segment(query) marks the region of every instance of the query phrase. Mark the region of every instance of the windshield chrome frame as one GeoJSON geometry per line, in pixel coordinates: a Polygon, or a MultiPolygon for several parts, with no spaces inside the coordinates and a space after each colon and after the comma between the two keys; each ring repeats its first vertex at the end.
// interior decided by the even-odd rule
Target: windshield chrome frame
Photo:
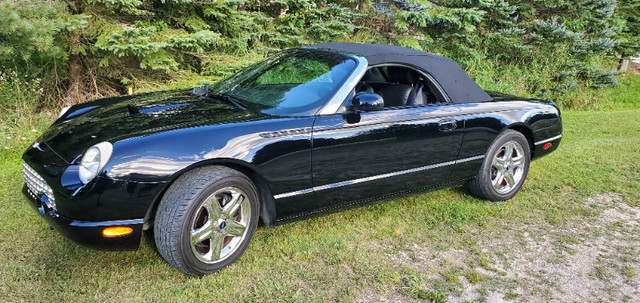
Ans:
{"type": "Polygon", "coordinates": [[[346,54],[339,52],[335,52],[348,56],[356,61],[356,65],[351,73],[342,85],[317,113],[316,115],[332,115],[338,112],[338,111],[346,99],[357,84],[364,75],[368,67],[368,62],[366,58],[359,56],[350,54],[346,54]]]}

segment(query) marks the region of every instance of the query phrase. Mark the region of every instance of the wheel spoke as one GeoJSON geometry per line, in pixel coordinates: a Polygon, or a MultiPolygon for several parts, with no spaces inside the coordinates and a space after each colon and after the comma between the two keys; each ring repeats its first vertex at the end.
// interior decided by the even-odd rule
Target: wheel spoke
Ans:
{"type": "Polygon", "coordinates": [[[246,229],[246,226],[240,222],[234,221],[229,221],[227,224],[226,230],[228,235],[237,236],[243,236],[246,229]]]}
{"type": "Polygon", "coordinates": [[[514,157],[514,159],[512,161],[513,166],[518,167],[520,167],[524,165],[524,155],[519,155],[518,157],[514,157]]]}
{"type": "Polygon", "coordinates": [[[222,209],[218,200],[216,196],[217,195],[212,195],[204,202],[203,206],[207,211],[209,215],[209,219],[210,221],[214,221],[220,218],[222,214],[222,209]]]}
{"type": "Polygon", "coordinates": [[[511,159],[513,158],[513,154],[514,144],[510,142],[505,145],[505,154],[504,159],[506,160],[511,159]]]}
{"type": "Polygon", "coordinates": [[[501,158],[494,157],[493,161],[492,162],[492,166],[498,169],[499,170],[501,170],[505,168],[505,163],[504,159],[499,159],[501,158]]]}
{"type": "Polygon", "coordinates": [[[192,230],[190,239],[191,241],[191,245],[194,245],[202,242],[210,237],[213,231],[213,225],[211,221],[207,221],[203,226],[195,230],[192,230]]]}
{"type": "Polygon", "coordinates": [[[241,205],[244,200],[244,196],[240,193],[236,192],[231,192],[232,196],[231,200],[226,204],[222,210],[223,213],[229,217],[234,215],[235,213],[241,205]]]}
{"type": "Polygon", "coordinates": [[[492,184],[495,190],[497,190],[500,188],[504,178],[504,174],[502,171],[498,171],[495,179],[493,181],[492,179],[492,184]]]}
{"type": "Polygon", "coordinates": [[[515,184],[516,183],[513,175],[512,172],[508,171],[504,173],[504,179],[506,180],[508,188],[512,188],[515,184]]]}
{"type": "Polygon", "coordinates": [[[220,259],[222,248],[223,250],[223,245],[225,236],[221,233],[215,233],[210,242],[211,242],[210,252],[211,254],[211,261],[214,261],[220,259]]]}

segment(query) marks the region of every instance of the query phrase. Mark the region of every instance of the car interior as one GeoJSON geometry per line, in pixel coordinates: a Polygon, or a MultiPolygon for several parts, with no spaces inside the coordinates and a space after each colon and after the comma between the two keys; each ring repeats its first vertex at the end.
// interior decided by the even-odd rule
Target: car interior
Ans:
{"type": "Polygon", "coordinates": [[[378,94],[384,99],[384,108],[391,107],[413,106],[438,103],[442,101],[434,91],[433,86],[427,78],[413,69],[401,66],[381,66],[368,69],[356,88],[356,93],[361,93],[365,92],[378,94]]]}

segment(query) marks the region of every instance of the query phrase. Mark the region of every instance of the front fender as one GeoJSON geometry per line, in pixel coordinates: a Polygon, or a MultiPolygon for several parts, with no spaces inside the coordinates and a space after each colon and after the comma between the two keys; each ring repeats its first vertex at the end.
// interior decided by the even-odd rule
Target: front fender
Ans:
{"type": "Polygon", "coordinates": [[[311,187],[311,169],[310,165],[312,116],[299,118],[284,118],[259,121],[252,121],[221,125],[195,127],[168,131],[145,136],[133,137],[113,143],[113,154],[103,173],[108,177],[115,180],[130,180],[138,182],[170,182],[182,173],[193,167],[221,163],[230,163],[249,168],[263,177],[276,194],[311,187]]]}

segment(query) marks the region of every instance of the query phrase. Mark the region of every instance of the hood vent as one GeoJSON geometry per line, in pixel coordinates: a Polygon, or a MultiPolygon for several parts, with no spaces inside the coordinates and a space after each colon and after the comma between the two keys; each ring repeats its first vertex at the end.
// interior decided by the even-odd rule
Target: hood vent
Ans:
{"type": "Polygon", "coordinates": [[[132,105],[126,105],[130,115],[143,114],[156,115],[160,114],[171,113],[172,112],[168,110],[174,109],[185,106],[191,105],[193,103],[181,103],[183,104],[178,104],[162,105],[145,108],[138,108],[132,105]]]}

